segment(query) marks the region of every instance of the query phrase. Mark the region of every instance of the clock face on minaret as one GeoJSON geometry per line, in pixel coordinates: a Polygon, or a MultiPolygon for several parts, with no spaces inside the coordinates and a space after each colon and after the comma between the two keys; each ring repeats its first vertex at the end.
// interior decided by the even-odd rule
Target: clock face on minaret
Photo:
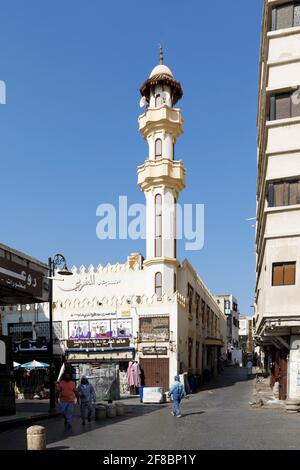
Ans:
{"type": "Polygon", "coordinates": [[[183,133],[183,120],[180,108],[173,107],[183,95],[180,83],[174,79],[172,71],[163,62],[162,47],[160,53],[160,62],[152,71],[149,77],[140,88],[143,101],[147,106],[146,110],[139,118],[139,130],[148,144],[148,159],[138,169],[138,183],[146,198],[147,229],[146,234],[146,259],[144,263],[145,267],[153,271],[153,275],[161,279],[159,292],[170,294],[174,292],[174,282],[179,264],[176,253],[176,212],[179,193],[185,186],[185,171],[182,161],[175,160],[175,146],[177,138],[183,133]]]}

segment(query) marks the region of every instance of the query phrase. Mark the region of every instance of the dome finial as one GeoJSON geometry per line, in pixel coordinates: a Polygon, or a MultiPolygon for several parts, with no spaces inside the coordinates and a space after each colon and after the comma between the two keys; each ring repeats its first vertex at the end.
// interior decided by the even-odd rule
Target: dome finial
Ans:
{"type": "Polygon", "coordinates": [[[162,41],[159,46],[160,46],[160,62],[158,63],[163,64],[163,48],[162,41]]]}

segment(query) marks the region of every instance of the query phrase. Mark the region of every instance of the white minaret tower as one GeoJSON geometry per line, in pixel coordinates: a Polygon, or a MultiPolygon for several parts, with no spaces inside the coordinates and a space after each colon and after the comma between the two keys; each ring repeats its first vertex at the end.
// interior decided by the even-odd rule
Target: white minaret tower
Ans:
{"type": "Polygon", "coordinates": [[[163,54],[162,47],[160,47],[160,64],[153,69],[149,77],[140,89],[142,96],[142,102],[148,106],[146,112],[139,117],[139,129],[149,146],[149,156],[143,165],[138,167],[138,183],[146,198],[147,214],[146,259],[143,266],[149,270],[150,277],[153,282],[153,292],[159,297],[163,294],[171,295],[177,290],[176,281],[177,269],[179,265],[176,252],[176,205],[180,192],[185,186],[185,170],[181,161],[175,161],[175,147],[176,141],[183,131],[183,121],[180,109],[173,107],[183,95],[180,83],[174,79],[171,71],[163,62],[163,54]]]}

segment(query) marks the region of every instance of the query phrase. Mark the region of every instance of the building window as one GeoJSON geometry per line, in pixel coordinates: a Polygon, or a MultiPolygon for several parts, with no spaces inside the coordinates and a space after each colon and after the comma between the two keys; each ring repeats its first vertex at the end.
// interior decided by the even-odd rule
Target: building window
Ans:
{"type": "Polygon", "coordinates": [[[282,206],[295,205],[300,204],[300,180],[295,180],[293,181],[282,181],[269,184],[268,191],[268,203],[269,207],[275,207],[282,206]]]}
{"type": "Polygon", "coordinates": [[[188,338],[188,368],[191,369],[192,367],[192,354],[193,344],[193,340],[192,338],[188,338]]]}
{"type": "Polygon", "coordinates": [[[194,290],[192,286],[188,283],[187,289],[188,305],[188,309],[189,313],[192,313],[192,309],[193,295],[194,290]]]}
{"type": "Polygon", "coordinates": [[[157,272],[155,275],[155,294],[157,295],[158,299],[161,299],[162,295],[162,274],[161,272],[157,272]]]}
{"type": "Polygon", "coordinates": [[[200,297],[196,292],[196,317],[197,321],[199,321],[200,311],[200,297]]]}
{"type": "Polygon", "coordinates": [[[200,342],[197,341],[196,344],[196,369],[199,369],[199,358],[200,346],[200,342]]]}
{"type": "Polygon", "coordinates": [[[159,138],[155,140],[155,159],[157,160],[162,158],[162,140],[159,138]]]}
{"type": "Polygon", "coordinates": [[[161,257],[162,255],[162,196],[158,193],[155,197],[155,257],[161,257]]]}
{"type": "Polygon", "coordinates": [[[155,98],[155,107],[161,106],[162,104],[162,98],[160,94],[157,94],[155,98]]]}
{"type": "Polygon", "coordinates": [[[238,310],[238,304],[234,302],[233,303],[233,311],[237,312],[238,310]]]}
{"type": "Polygon", "coordinates": [[[177,211],[177,200],[178,199],[174,198],[174,259],[178,258],[177,257],[177,240],[176,236],[177,222],[177,217],[176,219],[177,211]]]}
{"type": "Polygon", "coordinates": [[[271,26],[272,31],[300,26],[300,2],[296,1],[275,7],[274,7],[272,11],[272,28],[271,26]]]}
{"type": "Polygon", "coordinates": [[[201,299],[201,307],[202,323],[202,327],[204,330],[205,326],[205,310],[206,306],[205,301],[201,299]]]}
{"type": "Polygon", "coordinates": [[[174,285],[174,294],[177,290],[177,277],[175,272],[174,274],[174,279],[173,277],[174,285]]]}
{"type": "Polygon", "coordinates": [[[300,101],[298,95],[298,91],[293,92],[272,96],[270,100],[270,113],[269,120],[271,121],[291,118],[295,117],[300,116],[300,101]]]}
{"type": "Polygon", "coordinates": [[[296,263],[294,262],[289,262],[285,263],[274,263],[272,267],[272,286],[295,285],[296,269],[296,263]]]}

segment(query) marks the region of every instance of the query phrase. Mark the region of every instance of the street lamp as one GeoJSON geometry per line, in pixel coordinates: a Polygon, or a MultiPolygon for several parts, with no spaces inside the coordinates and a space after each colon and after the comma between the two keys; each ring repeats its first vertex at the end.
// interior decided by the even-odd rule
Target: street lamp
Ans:
{"type": "Polygon", "coordinates": [[[56,254],[51,258],[50,256],[48,260],[49,280],[49,320],[49,351],[50,373],[49,377],[50,385],[50,412],[54,412],[56,408],[55,399],[55,388],[54,371],[53,344],[53,282],[55,271],[56,270],[59,275],[66,276],[74,274],[68,270],[66,260],[64,256],[60,254],[56,254]]]}

